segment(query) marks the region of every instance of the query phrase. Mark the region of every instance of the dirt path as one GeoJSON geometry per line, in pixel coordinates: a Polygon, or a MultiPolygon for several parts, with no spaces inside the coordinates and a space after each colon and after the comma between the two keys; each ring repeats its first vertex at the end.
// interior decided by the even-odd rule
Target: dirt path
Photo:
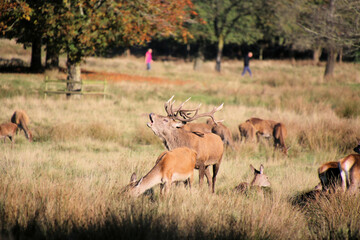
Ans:
{"type": "Polygon", "coordinates": [[[119,82],[123,81],[136,82],[148,82],[154,84],[168,84],[179,85],[183,85],[187,83],[187,81],[177,80],[171,80],[163,78],[155,77],[149,77],[132,75],[116,73],[98,72],[94,72],[82,71],[82,79],[85,80],[100,80],[104,79],[109,82],[119,82]]]}

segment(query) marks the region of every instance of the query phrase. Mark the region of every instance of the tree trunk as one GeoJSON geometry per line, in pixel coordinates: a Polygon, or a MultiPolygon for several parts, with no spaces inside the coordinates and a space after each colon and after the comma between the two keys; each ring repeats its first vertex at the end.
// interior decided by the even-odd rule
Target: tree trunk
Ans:
{"type": "Polygon", "coordinates": [[[342,63],[343,53],[343,49],[342,47],[339,51],[338,56],[338,60],[340,64],[342,63]]]}
{"type": "Polygon", "coordinates": [[[186,59],[185,60],[186,62],[190,62],[190,53],[191,47],[189,43],[186,45],[186,51],[187,55],[186,53],[186,59]]]}
{"type": "Polygon", "coordinates": [[[196,70],[200,70],[204,61],[204,48],[205,48],[203,43],[200,41],[198,50],[195,57],[193,68],[193,70],[198,71],[196,70]]]}
{"type": "Polygon", "coordinates": [[[40,71],[42,66],[41,63],[41,37],[35,37],[32,42],[32,47],[31,64],[31,71],[35,72],[39,72],[40,71]]]}
{"type": "Polygon", "coordinates": [[[124,53],[125,57],[130,57],[131,56],[131,52],[129,47],[126,48],[124,53]]]}
{"type": "MultiPolygon", "coordinates": [[[[67,81],[72,81],[67,83],[67,91],[81,91],[81,67],[80,61],[71,61],[68,56],[67,64],[67,68],[68,72],[67,81]]],[[[71,96],[71,94],[69,92],[67,95],[66,93],[68,100],[71,96]]]]}
{"type": "Polygon", "coordinates": [[[330,77],[334,76],[333,75],[334,70],[335,66],[336,58],[336,50],[333,48],[329,48],[328,51],[327,61],[324,76],[325,78],[330,77]]]}
{"type": "Polygon", "coordinates": [[[322,54],[322,47],[318,46],[314,48],[313,51],[313,64],[316,65],[319,63],[321,54],[322,54]]]}
{"type": "Polygon", "coordinates": [[[59,68],[59,52],[57,48],[53,47],[49,44],[47,44],[46,51],[46,63],[45,65],[46,69],[52,69],[59,68]]]}
{"type": "Polygon", "coordinates": [[[263,60],[263,52],[264,48],[263,45],[260,45],[259,54],[259,60],[263,60]]]}
{"type": "Polygon", "coordinates": [[[224,45],[224,40],[223,35],[221,35],[219,36],[218,49],[216,61],[216,65],[215,67],[216,71],[220,72],[221,70],[221,63],[222,53],[224,45]]]}

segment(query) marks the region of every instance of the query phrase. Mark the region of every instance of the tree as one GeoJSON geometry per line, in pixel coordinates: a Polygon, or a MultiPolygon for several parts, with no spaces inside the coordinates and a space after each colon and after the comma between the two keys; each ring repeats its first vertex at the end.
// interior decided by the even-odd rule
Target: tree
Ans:
{"type": "Polygon", "coordinates": [[[44,2],[40,1],[22,1],[9,1],[3,2],[0,6],[0,30],[2,31],[2,35],[4,35],[9,38],[16,38],[18,42],[23,43],[26,45],[31,45],[32,49],[31,62],[31,71],[39,71],[41,68],[41,45],[42,35],[44,31],[43,26],[45,20],[43,16],[39,12],[44,2]]]}
{"type": "MultiPolygon", "coordinates": [[[[190,0],[183,1],[179,0],[168,1],[156,0],[136,0],[132,1],[120,0],[52,0],[40,1],[10,0],[10,2],[19,3],[19,6],[31,6],[30,2],[40,2],[43,4],[31,9],[29,16],[26,20],[36,23],[41,19],[41,31],[34,31],[33,28],[29,28],[37,39],[45,39],[47,46],[47,50],[55,50],[55,55],[60,51],[67,53],[68,82],[70,82],[67,89],[72,90],[77,87],[73,82],[80,82],[80,65],[83,58],[87,56],[93,55],[106,47],[109,43],[114,42],[125,45],[138,44],[144,44],[156,35],[162,35],[166,36],[175,35],[179,35],[185,39],[190,36],[183,24],[192,17],[192,4],[190,0]]],[[[11,37],[19,38],[24,30],[25,25],[20,19],[22,10],[19,15],[12,13],[8,6],[3,6],[2,11],[12,16],[13,25],[18,26],[17,31],[13,31],[11,37]]]]}
{"type": "Polygon", "coordinates": [[[253,43],[262,36],[261,32],[256,28],[256,5],[259,1],[226,0],[213,0],[209,1],[205,0],[196,0],[194,3],[201,18],[205,21],[204,25],[198,25],[197,29],[193,30],[198,33],[193,35],[206,36],[207,39],[217,44],[217,53],[215,69],[220,72],[221,70],[221,62],[224,45],[228,43],[235,43],[239,44],[246,43],[250,44],[253,43]]]}
{"type": "Polygon", "coordinates": [[[337,52],[346,49],[353,51],[359,48],[360,33],[360,1],[356,0],[352,1],[348,0],[274,0],[273,2],[276,12],[279,30],[291,45],[298,49],[313,49],[314,53],[314,60],[317,61],[323,47],[326,51],[328,56],[324,74],[325,78],[333,75],[337,52]]]}

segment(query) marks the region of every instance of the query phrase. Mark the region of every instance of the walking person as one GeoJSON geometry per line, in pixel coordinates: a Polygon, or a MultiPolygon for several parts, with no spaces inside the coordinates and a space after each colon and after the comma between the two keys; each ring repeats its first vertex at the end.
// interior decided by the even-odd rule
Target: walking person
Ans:
{"type": "Polygon", "coordinates": [[[152,59],[152,50],[153,49],[149,48],[145,55],[145,61],[147,69],[148,70],[152,69],[151,68],[151,64],[153,60],[152,59]]]}
{"type": "Polygon", "coordinates": [[[252,51],[251,53],[250,51],[244,58],[244,67],[243,71],[241,75],[244,76],[245,73],[248,72],[249,72],[250,78],[252,75],[252,73],[249,66],[250,59],[253,55],[252,51]]]}

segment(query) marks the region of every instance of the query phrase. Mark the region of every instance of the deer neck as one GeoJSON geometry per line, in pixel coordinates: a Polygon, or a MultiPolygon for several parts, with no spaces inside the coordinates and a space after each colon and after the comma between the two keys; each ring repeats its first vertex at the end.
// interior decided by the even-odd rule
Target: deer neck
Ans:
{"type": "Polygon", "coordinates": [[[146,191],[147,190],[162,182],[162,175],[159,167],[156,165],[151,171],[142,178],[141,182],[136,185],[132,190],[133,192],[136,196],[140,195],[146,191]]]}
{"type": "Polygon", "coordinates": [[[163,138],[163,142],[165,146],[168,150],[171,150],[180,147],[192,147],[189,145],[190,141],[188,141],[189,136],[187,135],[190,133],[188,133],[184,130],[180,128],[179,128],[172,131],[168,134],[164,134],[163,138]]]}

